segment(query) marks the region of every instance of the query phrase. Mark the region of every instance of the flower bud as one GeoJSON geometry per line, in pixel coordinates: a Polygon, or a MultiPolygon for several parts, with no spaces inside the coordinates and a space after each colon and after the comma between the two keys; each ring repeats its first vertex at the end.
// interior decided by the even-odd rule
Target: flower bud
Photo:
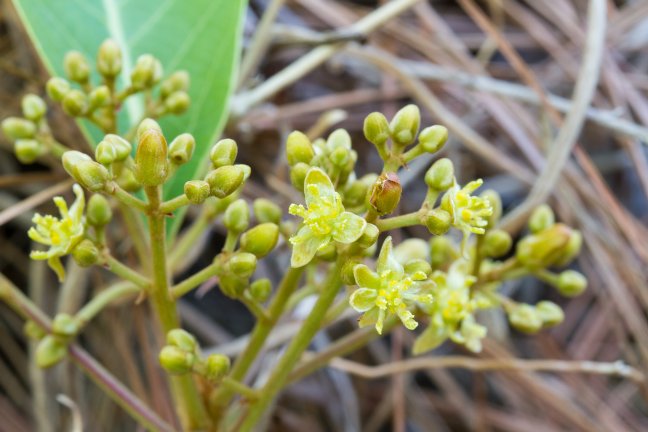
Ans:
{"type": "Polygon", "coordinates": [[[539,314],[534,307],[528,304],[517,304],[508,314],[509,322],[516,330],[530,334],[536,333],[543,327],[543,322],[539,314]]]}
{"type": "Polygon", "coordinates": [[[255,281],[250,285],[249,290],[251,296],[255,300],[261,303],[265,302],[269,297],[272,291],[272,285],[270,280],[266,278],[262,278],[255,281]]]}
{"type": "Polygon", "coordinates": [[[393,255],[396,261],[402,265],[412,260],[421,259],[427,260],[429,252],[427,243],[423,240],[418,238],[410,238],[401,242],[393,248],[393,255]]]}
{"type": "Polygon", "coordinates": [[[243,183],[245,176],[244,170],[238,165],[235,166],[231,165],[229,166],[222,166],[209,172],[205,178],[205,180],[210,186],[210,194],[218,198],[223,198],[235,192],[243,183]]]}
{"type": "Polygon", "coordinates": [[[164,105],[168,113],[179,115],[185,112],[189,108],[190,102],[190,97],[188,93],[184,91],[176,91],[167,97],[164,101],[164,105]]]}
{"type": "Polygon", "coordinates": [[[62,157],[62,163],[65,170],[69,174],[75,178],[77,166],[82,162],[92,162],[92,158],[86,154],[78,151],[72,150],[64,153],[62,157]]]}
{"type": "Polygon", "coordinates": [[[202,204],[210,195],[210,188],[209,184],[205,181],[197,180],[193,180],[185,183],[184,188],[184,192],[191,204],[202,204]]]}
{"type": "Polygon", "coordinates": [[[2,121],[2,129],[5,136],[12,140],[32,138],[36,135],[36,125],[31,121],[17,117],[8,117],[2,121]]]}
{"type": "Polygon", "coordinates": [[[132,151],[132,147],[130,143],[119,135],[111,134],[107,134],[99,145],[105,142],[110,145],[114,149],[115,153],[115,161],[122,161],[128,158],[132,151]]]}
{"type": "Polygon", "coordinates": [[[101,191],[111,179],[110,173],[104,166],[94,161],[86,154],[76,151],[68,151],[63,154],[62,161],[65,171],[80,184],[90,191],[95,192],[101,191]]]}
{"type": "Polygon", "coordinates": [[[237,276],[243,278],[249,278],[253,274],[256,269],[257,263],[257,259],[255,255],[251,253],[245,252],[237,252],[231,256],[228,262],[229,269],[237,276]]]}
{"type": "Polygon", "coordinates": [[[282,214],[280,207],[270,200],[263,198],[257,198],[253,203],[253,210],[256,218],[259,223],[264,223],[271,222],[269,223],[279,224],[281,220],[282,214]]]}
{"type": "Polygon", "coordinates": [[[190,333],[183,329],[177,328],[169,331],[166,336],[166,341],[167,345],[179,348],[184,351],[189,352],[196,352],[198,348],[198,344],[194,336],[190,333]]]}
{"type": "Polygon", "coordinates": [[[64,62],[64,70],[69,79],[82,84],[88,81],[90,73],[90,67],[88,62],[84,55],[77,51],[70,51],[65,55],[64,62]]]}
{"type": "Polygon", "coordinates": [[[108,87],[103,85],[97,87],[90,92],[88,96],[89,109],[93,110],[97,108],[104,107],[110,103],[110,91],[108,87]]]}
{"type": "Polygon", "coordinates": [[[189,87],[190,79],[189,72],[181,70],[173,73],[166,79],[161,83],[160,88],[160,94],[163,99],[166,99],[170,95],[175,92],[180,91],[187,91],[189,87]]]}
{"type": "Polygon", "coordinates": [[[411,275],[419,273],[422,273],[428,276],[432,273],[432,268],[429,262],[424,259],[414,259],[409,261],[404,265],[404,269],[405,273],[411,275]]]}
{"type": "Polygon", "coordinates": [[[378,228],[373,224],[367,223],[363,232],[356,242],[356,243],[360,248],[365,249],[370,247],[375,244],[378,239],[380,232],[378,228]]]}
{"type": "Polygon", "coordinates": [[[246,278],[231,274],[224,274],[219,276],[219,285],[222,293],[228,297],[235,299],[239,298],[244,293],[248,286],[248,282],[246,278]]]}
{"type": "Polygon", "coordinates": [[[532,213],[528,221],[529,229],[532,233],[538,233],[553,226],[555,222],[555,216],[553,210],[547,204],[542,204],[535,209],[532,213]]]}
{"type": "Polygon", "coordinates": [[[389,123],[383,114],[379,112],[374,112],[365,117],[363,128],[364,135],[368,141],[380,148],[386,143],[390,136],[389,123]]]}
{"type": "Polygon", "coordinates": [[[489,189],[481,193],[480,197],[487,200],[490,205],[492,209],[492,214],[487,218],[488,224],[485,228],[489,229],[495,227],[498,223],[501,217],[503,211],[501,197],[495,190],[489,189]]]}
{"type": "Polygon", "coordinates": [[[88,108],[88,100],[86,95],[81,91],[77,89],[71,89],[64,97],[62,101],[62,106],[65,113],[73,117],[81,116],[87,112],[88,108]]]}
{"type": "MultiPolygon", "coordinates": [[[[331,153],[338,149],[343,149],[348,153],[352,146],[351,138],[348,132],[344,129],[339,128],[333,131],[329,136],[326,142],[326,146],[331,153]]],[[[341,162],[340,165],[344,165],[341,162]]]]}
{"type": "Polygon", "coordinates": [[[95,149],[95,159],[104,166],[108,166],[115,162],[117,158],[117,152],[114,146],[109,142],[105,140],[102,140],[95,149]]]}
{"type": "Polygon", "coordinates": [[[351,183],[344,192],[343,197],[343,202],[345,207],[355,207],[363,205],[368,191],[368,187],[363,181],[357,180],[351,183]]]}
{"type": "Polygon", "coordinates": [[[33,340],[38,341],[44,338],[47,334],[44,329],[37,324],[31,319],[26,321],[23,327],[23,333],[29,338],[33,340]]]}
{"type": "Polygon", "coordinates": [[[52,331],[54,335],[59,336],[65,338],[69,338],[75,336],[79,330],[79,327],[77,323],[74,318],[70,315],[66,313],[58,313],[54,318],[52,322],[52,331]]]}
{"type": "Polygon", "coordinates": [[[117,183],[120,187],[128,192],[135,192],[141,189],[141,185],[136,179],[132,170],[128,168],[123,167],[119,176],[116,180],[117,183]]]}
{"type": "Polygon", "coordinates": [[[567,265],[572,261],[579,255],[582,248],[583,237],[580,231],[575,230],[571,230],[571,235],[567,244],[554,263],[554,265],[561,267],[567,265]]]}
{"type": "Polygon", "coordinates": [[[42,98],[33,94],[29,94],[23,97],[21,105],[24,117],[37,123],[45,114],[47,108],[45,103],[42,98]]]}
{"type": "Polygon", "coordinates": [[[442,235],[449,231],[452,223],[452,216],[446,211],[442,209],[438,208],[429,211],[425,217],[425,224],[431,234],[436,235],[442,235]]]}
{"type": "Polygon", "coordinates": [[[484,236],[481,252],[484,256],[492,258],[499,258],[508,253],[512,245],[512,238],[508,232],[498,229],[494,229],[486,232],[484,236]]]}
{"type": "Polygon", "coordinates": [[[54,77],[49,79],[46,85],[46,90],[48,94],[51,99],[57,102],[61,102],[66,95],[70,90],[70,83],[66,80],[62,78],[58,77],[54,77]]]}
{"type": "Polygon", "coordinates": [[[248,228],[250,218],[248,204],[242,199],[238,199],[230,204],[227,208],[223,217],[223,223],[228,230],[236,233],[240,233],[244,231],[248,228]]]}
{"type": "Polygon", "coordinates": [[[223,166],[232,165],[237,157],[238,149],[236,142],[231,139],[227,138],[219,141],[210,149],[210,159],[214,168],[219,168],[223,166]]]}
{"type": "Polygon", "coordinates": [[[533,270],[547,267],[554,264],[561,256],[569,242],[573,232],[570,228],[563,224],[557,224],[536,234],[529,235],[524,238],[517,244],[516,255],[517,259],[526,267],[533,270]]]}
{"type": "Polygon", "coordinates": [[[398,111],[390,123],[390,133],[394,143],[404,147],[413,143],[419,130],[420,122],[420,113],[419,109],[416,105],[410,104],[398,111]]]}
{"type": "Polygon", "coordinates": [[[87,221],[91,226],[100,227],[107,225],[112,218],[112,210],[106,198],[99,194],[93,194],[89,200],[87,206],[86,215],[87,221]]]}
{"type": "Polygon", "coordinates": [[[290,179],[292,184],[298,191],[303,192],[304,188],[304,184],[306,176],[311,167],[311,166],[303,162],[299,162],[290,168],[290,179]]]}
{"type": "Polygon", "coordinates": [[[195,139],[190,133],[184,133],[174,139],[169,146],[169,158],[171,162],[176,165],[181,165],[187,163],[192,157],[195,147],[195,139]]]}
{"type": "Polygon", "coordinates": [[[166,141],[161,132],[156,129],[149,129],[140,135],[139,141],[136,150],[134,175],[138,182],[145,186],[157,186],[164,183],[168,174],[168,167],[167,154],[168,150],[166,141]]]}
{"type": "Polygon", "coordinates": [[[46,335],[37,345],[35,356],[37,366],[41,368],[48,368],[60,362],[67,354],[67,345],[52,335],[46,335]]]}
{"type": "Polygon", "coordinates": [[[222,354],[213,354],[209,355],[205,361],[205,367],[204,374],[205,378],[211,381],[218,381],[224,377],[228,372],[230,368],[230,359],[226,356],[222,354]]]}
{"type": "Polygon", "coordinates": [[[356,258],[347,259],[344,263],[340,271],[343,285],[352,286],[357,284],[355,278],[354,269],[357,265],[362,264],[361,258],[354,257],[356,258]]]}
{"type": "Polygon", "coordinates": [[[117,43],[111,39],[106,39],[101,45],[98,51],[97,60],[97,69],[100,74],[109,79],[117,77],[120,73],[122,69],[122,53],[117,43]]]}
{"type": "Polygon", "coordinates": [[[441,158],[434,163],[427,171],[424,178],[426,185],[432,190],[440,192],[447,190],[454,184],[454,169],[452,161],[447,158],[441,158]]]}
{"type": "Polygon", "coordinates": [[[21,163],[25,164],[29,164],[34,163],[39,156],[43,154],[44,148],[42,144],[38,141],[33,139],[17,139],[14,145],[14,152],[17,158],[21,163]]]}
{"type": "Polygon", "coordinates": [[[350,151],[342,147],[338,147],[329,154],[329,159],[333,165],[339,168],[344,168],[347,164],[350,158],[350,151]]]}
{"type": "Polygon", "coordinates": [[[535,307],[537,313],[543,323],[543,327],[552,327],[557,325],[561,323],[564,319],[564,313],[561,307],[555,303],[548,301],[540,301],[535,307]]]}
{"type": "Polygon", "coordinates": [[[329,262],[331,262],[335,260],[337,256],[337,250],[333,242],[332,242],[317,251],[316,256],[322,260],[329,262]]]}
{"type": "Polygon", "coordinates": [[[137,90],[141,90],[152,87],[155,84],[160,80],[163,72],[161,64],[156,58],[149,54],[145,54],[140,56],[139,56],[131,73],[131,86],[137,90]]]}
{"type": "Polygon", "coordinates": [[[557,288],[560,293],[561,294],[567,297],[574,297],[580,295],[587,287],[587,280],[583,274],[574,270],[567,270],[560,273],[557,282],[557,288]]]}
{"type": "Polygon", "coordinates": [[[257,258],[261,258],[265,256],[273,250],[277,243],[279,235],[279,227],[273,223],[262,223],[243,233],[240,240],[240,250],[254,254],[257,258]]]}
{"type": "Polygon", "coordinates": [[[159,360],[162,367],[170,374],[179,375],[191,372],[196,360],[195,354],[184,350],[175,346],[164,346],[159,355],[159,360]]]}
{"type": "Polygon", "coordinates": [[[99,251],[93,242],[87,239],[83,239],[72,251],[72,256],[75,261],[79,266],[84,267],[88,267],[96,264],[99,258],[99,251]]]}
{"type": "Polygon", "coordinates": [[[288,163],[291,167],[298,163],[302,163],[309,164],[314,156],[314,150],[310,140],[305,134],[299,131],[293,131],[288,135],[286,145],[286,151],[288,163]]]}
{"type": "Polygon", "coordinates": [[[144,133],[151,129],[157,130],[158,132],[162,133],[162,130],[158,122],[150,118],[146,118],[139,124],[136,133],[137,140],[139,141],[144,133]]]}
{"type": "Polygon", "coordinates": [[[380,216],[388,214],[395,210],[400,200],[402,189],[398,176],[394,173],[382,173],[374,184],[370,193],[369,204],[380,216]]]}
{"type": "Polygon", "coordinates": [[[419,136],[419,141],[423,150],[429,153],[434,153],[440,150],[444,146],[447,141],[448,137],[448,131],[446,127],[439,125],[433,125],[422,130],[419,136]]]}
{"type": "Polygon", "coordinates": [[[433,268],[438,269],[443,267],[456,257],[456,252],[452,243],[451,240],[446,237],[440,236],[435,236],[430,239],[430,261],[433,268]]]}

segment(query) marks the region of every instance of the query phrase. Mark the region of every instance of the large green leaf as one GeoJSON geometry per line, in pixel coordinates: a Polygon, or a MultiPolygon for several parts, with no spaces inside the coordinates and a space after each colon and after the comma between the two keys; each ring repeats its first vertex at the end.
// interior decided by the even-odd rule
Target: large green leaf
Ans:
{"type": "MultiPolygon", "coordinates": [[[[181,68],[191,73],[190,95],[192,103],[188,112],[180,116],[163,118],[160,123],[168,140],[184,132],[192,133],[196,137],[197,148],[192,161],[178,171],[167,187],[165,195],[169,197],[181,193],[185,181],[194,177],[205,165],[206,155],[211,144],[221,132],[226,119],[228,98],[234,85],[240,48],[241,26],[245,0],[16,0],[13,1],[45,65],[51,74],[63,76],[63,59],[66,52],[75,48],[93,60],[102,41],[110,36],[124,49],[124,76],[128,77],[137,57],[147,52],[159,58],[167,74],[181,68]]],[[[132,124],[140,119],[143,111],[141,99],[133,99],[126,104],[120,116],[120,132],[125,132],[132,124]]],[[[96,127],[81,121],[81,128],[94,146],[103,135],[96,127]]]]}

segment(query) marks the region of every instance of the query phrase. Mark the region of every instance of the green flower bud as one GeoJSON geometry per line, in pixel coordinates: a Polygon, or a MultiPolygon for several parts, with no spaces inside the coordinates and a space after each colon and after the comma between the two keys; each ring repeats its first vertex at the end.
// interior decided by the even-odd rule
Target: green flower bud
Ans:
{"type": "Polygon", "coordinates": [[[184,188],[184,192],[187,197],[192,204],[202,204],[210,195],[210,188],[209,184],[205,181],[197,180],[193,180],[185,183],[184,188]]]}
{"type": "Polygon", "coordinates": [[[77,89],[71,89],[65,96],[62,101],[62,106],[65,113],[73,117],[81,116],[87,112],[88,108],[88,99],[86,95],[81,91],[77,89]]]}
{"type": "Polygon", "coordinates": [[[456,257],[457,253],[450,239],[442,236],[435,236],[430,239],[430,261],[434,269],[438,269],[443,267],[450,262],[456,257]]]}
{"type": "Polygon", "coordinates": [[[432,273],[432,268],[429,262],[424,259],[415,259],[407,262],[404,266],[404,271],[408,274],[423,273],[428,276],[432,273]]]}
{"type": "Polygon", "coordinates": [[[536,234],[529,235],[524,238],[517,244],[516,255],[517,259],[526,267],[532,270],[543,268],[553,265],[561,257],[570,241],[573,232],[570,228],[563,224],[557,224],[536,234]]]}
{"type": "Polygon", "coordinates": [[[398,176],[394,173],[385,173],[380,175],[376,182],[374,184],[370,192],[369,203],[374,210],[381,216],[391,213],[396,209],[400,200],[402,189],[398,176]]]}
{"type": "Polygon", "coordinates": [[[363,232],[356,242],[357,245],[363,249],[368,248],[375,244],[378,239],[380,232],[378,228],[373,224],[367,223],[363,232]]]}
{"type": "Polygon", "coordinates": [[[292,184],[298,191],[303,192],[304,188],[304,184],[306,175],[312,166],[302,162],[299,162],[290,168],[290,179],[292,184]]]}
{"type": "Polygon", "coordinates": [[[549,228],[555,224],[555,216],[553,210],[547,204],[542,204],[535,209],[532,213],[528,221],[529,229],[532,233],[538,233],[544,230],[549,228]]]}
{"type": "Polygon", "coordinates": [[[489,203],[492,209],[492,214],[487,218],[488,224],[486,227],[487,229],[494,228],[498,223],[501,217],[503,211],[501,197],[495,190],[489,189],[481,193],[480,197],[486,199],[489,203]]]}
{"type": "Polygon", "coordinates": [[[140,135],[139,141],[136,150],[134,175],[138,182],[145,186],[157,186],[163,184],[168,174],[168,165],[167,154],[168,150],[166,140],[160,131],[156,129],[149,129],[140,135]]]}
{"type": "Polygon", "coordinates": [[[36,133],[36,125],[31,121],[17,117],[9,117],[2,121],[2,129],[5,136],[11,140],[33,138],[36,133]]]}
{"type": "Polygon", "coordinates": [[[337,250],[333,242],[332,242],[317,251],[316,256],[321,259],[325,261],[331,262],[335,260],[337,256],[337,250]]]}
{"type": "Polygon", "coordinates": [[[71,89],[70,84],[67,80],[59,77],[54,77],[49,79],[46,85],[46,90],[48,94],[51,99],[57,102],[61,102],[70,90],[71,89]]]}
{"type": "Polygon", "coordinates": [[[115,161],[122,161],[126,159],[131,154],[132,148],[131,144],[126,140],[118,135],[112,134],[107,134],[99,145],[105,142],[111,146],[112,146],[115,152],[115,161]]]}
{"type": "Polygon", "coordinates": [[[190,333],[183,329],[177,328],[169,331],[166,336],[166,341],[168,346],[172,346],[191,353],[196,352],[198,348],[198,344],[194,336],[190,333]]]}
{"type": "MultiPolygon", "coordinates": [[[[344,129],[339,128],[333,131],[329,136],[326,142],[326,146],[332,153],[339,149],[343,149],[348,153],[352,146],[351,138],[348,132],[344,129]]],[[[344,165],[343,163],[339,163],[340,166],[344,165]]]]}
{"type": "Polygon", "coordinates": [[[32,139],[17,139],[14,145],[14,152],[17,158],[21,163],[26,164],[30,164],[35,162],[38,157],[42,155],[45,149],[43,145],[39,141],[32,139]]]}
{"type": "Polygon", "coordinates": [[[100,74],[109,79],[117,77],[120,73],[122,69],[122,53],[117,43],[111,39],[106,39],[101,45],[98,51],[97,60],[97,69],[100,74]]]}
{"type": "Polygon", "coordinates": [[[350,154],[349,150],[342,147],[338,147],[329,154],[329,159],[333,165],[339,168],[344,168],[350,158],[350,154]]]}
{"type": "Polygon", "coordinates": [[[543,323],[543,327],[552,327],[557,325],[561,323],[564,319],[564,313],[561,307],[555,303],[548,301],[541,301],[535,305],[536,311],[543,323]]]}
{"type": "Polygon", "coordinates": [[[144,133],[151,129],[157,130],[158,132],[162,133],[162,130],[158,122],[150,118],[146,118],[139,124],[136,133],[137,140],[139,141],[144,133]]]}
{"type": "Polygon", "coordinates": [[[448,131],[446,127],[439,125],[433,125],[422,130],[419,136],[419,141],[423,150],[429,153],[434,153],[440,150],[444,146],[447,141],[448,137],[448,131]]]}
{"type": "Polygon", "coordinates": [[[82,162],[92,162],[92,158],[86,154],[78,151],[72,150],[64,153],[62,157],[62,163],[65,170],[69,174],[75,178],[77,166],[82,162]]]}
{"type": "Polygon", "coordinates": [[[363,204],[368,192],[368,186],[362,181],[356,180],[344,191],[343,198],[343,203],[345,207],[354,207],[363,205],[363,204]]]}
{"type": "Polygon", "coordinates": [[[236,275],[224,274],[219,276],[219,285],[222,293],[228,297],[235,299],[240,298],[248,287],[248,283],[247,279],[236,275]]]}
{"type": "Polygon", "coordinates": [[[190,77],[188,71],[176,71],[161,83],[160,88],[160,94],[163,99],[166,99],[170,95],[175,92],[180,91],[187,91],[189,87],[190,81],[190,77]]]}
{"type": "Polygon", "coordinates": [[[115,147],[108,141],[102,140],[95,149],[95,159],[104,166],[108,166],[115,162],[117,158],[117,151],[115,147]]]}
{"type": "Polygon", "coordinates": [[[587,278],[581,273],[574,270],[567,270],[560,273],[557,282],[557,288],[560,293],[561,294],[567,297],[574,297],[580,295],[587,287],[587,278]]]}
{"type": "Polygon", "coordinates": [[[503,256],[508,253],[512,245],[512,238],[508,232],[498,229],[494,229],[486,232],[484,236],[481,252],[484,256],[492,258],[498,258],[503,256]]]}
{"type": "Polygon", "coordinates": [[[209,172],[205,178],[205,180],[210,186],[210,194],[218,198],[223,198],[235,192],[243,183],[245,175],[244,169],[238,165],[233,166],[223,166],[209,172]]]}
{"type": "Polygon", "coordinates": [[[21,105],[24,117],[35,122],[38,122],[45,115],[47,108],[45,103],[42,98],[33,94],[29,94],[23,97],[21,105]]]}
{"type": "Polygon", "coordinates": [[[393,255],[397,262],[398,262],[402,265],[412,260],[421,259],[427,260],[429,252],[427,243],[424,240],[416,238],[411,238],[403,241],[393,248],[393,255]]]}
{"type": "Polygon", "coordinates": [[[413,143],[419,130],[420,122],[420,113],[419,108],[415,105],[411,104],[404,107],[398,111],[390,123],[390,133],[394,143],[404,147],[413,143]]]}
{"type": "Polygon", "coordinates": [[[94,161],[86,154],[76,151],[66,151],[62,157],[62,161],[65,171],[80,184],[90,191],[95,192],[103,190],[111,179],[110,173],[104,166],[94,161]]]}
{"type": "Polygon", "coordinates": [[[74,336],[78,333],[79,329],[78,323],[75,321],[74,317],[66,313],[58,313],[54,318],[52,322],[52,333],[57,336],[64,338],[70,338],[74,336]]]}
{"type": "Polygon", "coordinates": [[[236,142],[234,140],[227,138],[219,141],[210,149],[210,159],[214,168],[218,168],[225,166],[232,165],[237,157],[238,149],[236,142]]]}
{"type": "Polygon", "coordinates": [[[67,345],[52,335],[46,335],[37,345],[35,356],[37,366],[41,368],[48,368],[53,366],[60,362],[67,354],[67,345]]]}
{"type": "Polygon", "coordinates": [[[452,223],[452,216],[446,211],[442,209],[438,208],[429,211],[425,217],[425,224],[431,234],[436,235],[442,235],[449,231],[452,223]]]}
{"type": "Polygon", "coordinates": [[[571,235],[567,244],[554,263],[554,265],[561,267],[567,265],[572,261],[579,255],[582,248],[583,237],[580,231],[575,230],[571,230],[571,235]]]}
{"type": "Polygon", "coordinates": [[[231,256],[228,262],[228,266],[231,271],[237,276],[243,278],[249,278],[253,274],[256,269],[257,263],[257,258],[254,254],[246,252],[237,252],[231,256]]]}
{"type": "Polygon", "coordinates": [[[149,54],[145,54],[138,57],[138,58],[131,74],[131,86],[137,90],[141,90],[149,88],[156,84],[161,79],[163,72],[161,64],[156,58],[149,54]]]}
{"type": "Polygon", "coordinates": [[[44,338],[47,334],[44,329],[37,324],[32,320],[27,320],[23,327],[23,331],[25,335],[29,338],[33,340],[38,341],[44,338]]]}
{"type": "Polygon", "coordinates": [[[261,303],[265,302],[269,297],[272,291],[272,285],[270,280],[266,278],[262,278],[255,281],[250,285],[249,290],[251,296],[255,300],[261,303]]]}
{"type": "Polygon", "coordinates": [[[164,105],[167,111],[172,114],[179,115],[185,112],[189,108],[190,102],[190,97],[188,93],[184,91],[176,91],[167,97],[164,101],[164,105]]]}
{"type": "Polygon", "coordinates": [[[240,233],[244,231],[248,228],[250,218],[248,204],[242,199],[238,199],[230,204],[225,212],[223,219],[223,223],[228,230],[236,233],[240,233]]]}
{"type": "Polygon", "coordinates": [[[228,372],[230,368],[230,360],[227,356],[220,354],[213,354],[209,355],[205,361],[205,367],[204,374],[205,378],[211,381],[218,381],[224,377],[228,372]]]}
{"type": "Polygon", "coordinates": [[[111,97],[109,88],[105,85],[101,85],[92,90],[88,95],[89,109],[93,110],[97,108],[103,107],[109,104],[111,97]]]}
{"type": "Polygon", "coordinates": [[[279,224],[281,220],[282,214],[280,207],[270,200],[263,198],[257,198],[253,203],[253,210],[256,218],[259,223],[264,223],[271,222],[269,223],[279,224]]]}
{"type": "Polygon", "coordinates": [[[536,333],[543,327],[543,322],[540,315],[533,306],[526,304],[517,304],[508,314],[509,322],[513,327],[519,331],[530,334],[536,333]]]}
{"type": "Polygon", "coordinates": [[[390,135],[389,123],[383,114],[379,112],[374,112],[365,117],[363,128],[364,135],[368,141],[380,148],[385,145],[390,135]]]}
{"type": "Polygon", "coordinates": [[[72,251],[72,256],[75,261],[79,266],[84,267],[88,267],[96,264],[99,258],[99,251],[93,242],[87,239],[83,239],[72,251]]]}
{"type": "Polygon", "coordinates": [[[112,210],[106,198],[99,194],[94,194],[89,200],[87,206],[86,215],[87,221],[91,226],[100,227],[107,225],[112,218],[112,210]]]}
{"type": "Polygon", "coordinates": [[[454,184],[454,169],[452,161],[446,158],[441,158],[434,163],[427,171],[424,178],[426,185],[431,189],[440,192],[447,190],[454,184]]]}
{"type": "Polygon", "coordinates": [[[195,147],[195,139],[190,133],[184,133],[174,139],[169,146],[169,158],[171,162],[176,165],[181,165],[187,163],[192,157],[195,147]]]}
{"type": "Polygon", "coordinates": [[[88,81],[90,73],[90,67],[87,60],[83,54],[77,51],[70,51],[65,55],[64,62],[64,71],[70,80],[80,83],[85,83],[88,81]]]}
{"type": "Polygon", "coordinates": [[[136,179],[132,170],[127,168],[122,168],[121,172],[116,180],[117,184],[123,189],[129,192],[135,192],[141,189],[141,185],[136,179]]]}
{"type": "Polygon", "coordinates": [[[273,223],[262,223],[243,233],[240,240],[240,250],[254,254],[257,258],[261,258],[265,256],[273,250],[277,243],[279,235],[279,227],[273,223]]]}
{"type": "Polygon", "coordinates": [[[354,268],[363,262],[360,258],[352,258],[345,261],[340,272],[343,284],[348,286],[352,286],[357,284],[355,278],[354,272],[354,268]]]}
{"type": "Polygon", "coordinates": [[[310,140],[305,134],[299,131],[293,131],[287,136],[286,149],[287,159],[290,166],[293,166],[298,163],[302,163],[309,164],[314,156],[314,150],[310,140]]]}
{"type": "Polygon", "coordinates": [[[196,360],[195,354],[174,346],[164,346],[159,355],[159,360],[162,367],[170,374],[179,375],[191,372],[196,360]]]}

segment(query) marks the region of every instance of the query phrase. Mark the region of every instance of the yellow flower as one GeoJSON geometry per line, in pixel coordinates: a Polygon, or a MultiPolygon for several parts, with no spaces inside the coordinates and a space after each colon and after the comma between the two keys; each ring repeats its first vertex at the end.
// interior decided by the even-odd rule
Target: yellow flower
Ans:
{"type": "Polygon", "coordinates": [[[494,213],[489,201],[480,197],[472,196],[471,193],[481,186],[483,181],[479,179],[470,182],[462,188],[455,182],[453,186],[447,191],[442,200],[441,208],[449,213],[454,218],[452,222],[454,226],[462,231],[466,234],[470,232],[477,234],[485,234],[485,228],[488,224],[487,218],[494,213]]]}

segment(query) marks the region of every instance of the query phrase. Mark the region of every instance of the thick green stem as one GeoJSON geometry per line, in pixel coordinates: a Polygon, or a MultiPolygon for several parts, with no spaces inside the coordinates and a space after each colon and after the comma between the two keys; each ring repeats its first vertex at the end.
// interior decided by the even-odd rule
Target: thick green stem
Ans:
{"type": "Polygon", "coordinates": [[[171,213],[181,207],[185,206],[189,204],[189,200],[185,193],[176,197],[161,204],[161,212],[167,214],[171,213]]]}
{"type": "Polygon", "coordinates": [[[375,224],[379,229],[382,232],[391,230],[410,226],[419,225],[422,223],[421,218],[421,212],[415,212],[375,221],[375,224]]]}
{"type": "Polygon", "coordinates": [[[147,206],[145,202],[134,196],[125,190],[115,183],[112,184],[113,190],[112,195],[125,205],[129,207],[134,208],[142,212],[146,211],[147,206]]]}
{"type": "Polygon", "coordinates": [[[131,282],[138,286],[142,288],[146,287],[151,283],[148,279],[136,271],[125,265],[116,259],[110,254],[106,254],[104,260],[105,258],[105,264],[110,271],[121,278],[131,282]]]}

